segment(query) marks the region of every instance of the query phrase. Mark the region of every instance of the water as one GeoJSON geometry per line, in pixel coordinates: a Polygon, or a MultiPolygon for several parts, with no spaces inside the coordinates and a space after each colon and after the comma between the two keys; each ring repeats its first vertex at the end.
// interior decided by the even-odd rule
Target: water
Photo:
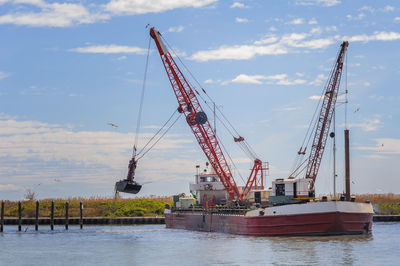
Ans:
{"type": "Polygon", "coordinates": [[[373,227],[373,235],[321,237],[251,237],[214,233],[209,233],[167,229],[162,225],[114,226],[97,226],[85,227],[82,231],[76,226],[70,226],[68,233],[61,227],[56,227],[53,232],[46,227],[39,227],[39,232],[34,232],[34,227],[30,226],[26,232],[16,232],[16,226],[5,226],[5,233],[0,233],[0,265],[222,265],[315,265],[400,265],[400,223],[376,223],[373,227]]]}

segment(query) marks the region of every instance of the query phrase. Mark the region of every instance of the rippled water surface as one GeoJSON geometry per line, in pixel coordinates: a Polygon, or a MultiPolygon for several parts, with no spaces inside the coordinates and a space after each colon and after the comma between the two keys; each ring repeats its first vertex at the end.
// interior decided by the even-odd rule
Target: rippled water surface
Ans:
{"type": "Polygon", "coordinates": [[[53,232],[44,226],[39,228],[39,232],[35,232],[33,227],[25,228],[27,232],[16,232],[16,226],[5,226],[5,233],[0,233],[0,265],[218,265],[222,264],[235,265],[333,265],[343,264],[350,265],[400,265],[400,223],[375,223],[373,229],[373,235],[321,237],[251,237],[214,233],[195,232],[182,230],[166,229],[164,225],[114,226],[96,226],[86,227],[82,230],[75,226],[70,226],[70,230],[66,232],[62,227],[57,227],[53,232]]]}

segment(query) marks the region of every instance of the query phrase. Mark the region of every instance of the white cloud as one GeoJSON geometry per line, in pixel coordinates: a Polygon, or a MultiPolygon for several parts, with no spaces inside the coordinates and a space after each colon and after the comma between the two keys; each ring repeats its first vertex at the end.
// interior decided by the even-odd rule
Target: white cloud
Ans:
{"type": "Polygon", "coordinates": [[[369,35],[364,34],[362,35],[357,35],[349,37],[343,37],[343,39],[345,39],[349,41],[350,42],[360,42],[379,41],[388,41],[399,40],[400,38],[400,33],[396,32],[379,32],[377,31],[373,33],[375,34],[369,35]]]}
{"type": "Polygon", "coordinates": [[[199,8],[204,7],[213,3],[218,0],[183,0],[179,1],[163,0],[149,0],[145,1],[141,0],[112,0],[107,4],[105,5],[105,9],[117,15],[126,15],[130,14],[132,15],[139,14],[154,13],[158,13],[179,8],[186,8],[190,7],[195,8],[199,8]]]}
{"type": "Polygon", "coordinates": [[[38,27],[67,27],[79,24],[88,24],[108,19],[111,17],[107,14],[95,13],[91,13],[86,7],[81,4],[63,3],[49,3],[39,0],[19,0],[12,3],[16,5],[24,4],[33,5],[40,10],[37,12],[27,12],[25,13],[21,12],[11,13],[0,16],[0,24],[7,24],[24,25],[38,27]]]}
{"type": "Polygon", "coordinates": [[[370,151],[374,151],[383,154],[400,154],[400,139],[394,138],[379,138],[373,140],[376,142],[375,146],[360,146],[354,148],[358,150],[370,151]]]}
{"type": "Polygon", "coordinates": [[[328,77],[323,74],[318,74],[314,81],[309,82],[309,85],[312,85],[319,86],[323,84],[323,82],[325,82],[328,77]]]}
{"type": "Polygon", "coordinates": [[[367,11],[371,13],[375,13],[376,11],[387,12],[391,12],[395,10],[396,9],[392,6],[388,5],[382,8],[376,9],[370,6],[364,6],[357,10],[362,11],[367,11]]]}
{"type": "Polygon", "coordinates": [[[234,46],[222,46],[217,49],[213,50],[199,51],[193,54],[190,59],[202,62],[212,60],[223,60],[227,59],[238,60],[247,60],[252,58],[256,55],[268,55],[287,54],[288,52],[287,48],[283,48],[276,45],[263,46],[243,45],[236,45],[234,46]]]}
{"type": "Polygon", "coordinates": [[[322,33],[322,29],[319,27],[315,27],[314,29],[313,27],[310,31],[311,34],[321,34],[322,33]]]}
{"type": "Polygon", "coordinates": [[[392,6],[388,5],[384,7],[383,10],[385,12],[391,12],[395,10],[396,9],[392,6]]]}
{"type": "Polygon", "coordinates": [[[110,44],[112,45],[99,45],[83,47],[73,48],[75,49],[70,49],[69,51],[81,53],[96,53],[111,54],[128,53],[141,54],[145,54],[147,53],[147,49],[137,47],[133,46],[125,46],[110,44]]]}
{"type": "Polygon", "coordinates": [[[305,41],[292,46],[296,47],[300,47],[312,49],[321,49],[326,48],[336,42],[332,39],[326,38],[324,39],[316,39],[308,41],[305,41]]]}
{"type": "Polygon", "coordinates": [[[296,0],[296,4],[298,5],[311,6],[317,5],[315,6],[322,6],[329,7],[337,5],[341,3],[341,1],[339,0],[296,0]]]}
{"type": "Polygon", "coordinates": [[[203,82],[206,84],[211,84],[215,82],[211,79],[208,79],[203,82]]]}
{"type": "Polygon", "coordinates": [[[313,18],[309,20],[308,24],[313,25],[318,24],[317,20],[314,18],[313,18]]]}
{"type": "Polygon", "coordinates": [[[240,2],[235,2],[229,7],[232,8],[247,8],[249,7],[244,4],[240,2]]]}
{"type": "Polygon", "coordinates": [[[309,99],[312,100],[319,100],[323,97],[318,95],[317,95],[316,95],[309,96],[309,99]]]}
{"type": "Polygon", "coordinates": [[[338,30],[336,26],[327,26],[329,27],[325,27],[325,30],[329,32],[332,31],[337,31],[338,30]]]}
{"type": "Polygon", "coordinates": [[[354,127],[358,127],[367,132],[373,131],[377,131],[379,129],[383,127],[383,125],[382,121],[378,118],[374,118],[372,119],[364,119],[363,123],[357,123],[349,124],[347,125],[351,128],[354,127]]]}
{"type": "Polygon", "coordinates": [[[373,7],[369,6],[364,6],[360,8],[357,10],[362,11],[367,11],[371,13],[374,13],[375,11],[375,9],[373,7]]]}
{"type": "Polygon", "coordinates": [[[240,74],[231,81],[234,83],[243,83],[258,84],[262,84],[262,81],[260,80],[264,79],[264,76],[260,75],[251,75],[251,76],[244,74],[240,74]]]}
{"type": "Polygon", "coordinates": [[[267,76],[261,75],[253,75],[241,74],[237,76],[230,82],[237,83],[258,84],[266,84],[287,85],[297,85],[306,83],[306,81],[301,79],[299,79],[289,80],[287,74],[280,74],[267,76]]]}
{"type": "Polygon", "coordinates": [[[181,26],[171,27],[167,30],[169,31],[167,32],[182,32],[184,30],[184,26],[180,25],[181,26]]]}
{"type": "MultiPolygon", "coordinates": [[[[79,131],[67,126],[47,123],[38,121],[19,121],[12,118],[8,119],[1,115],[0,124],[0,184],[7,182],[9,177],[13,176],[13,183],[26,181],[31,182],[38,182],[33,180],[42,180],[62,177],[69,181],[82,182],[107,182],[112,183],[117,173],[120,177],[121,171],[125,172],[130,158],[134,133],[121,133],[117,131],[79,131]]],[[[170,133],[162,139],[144,159],[140,161],[138,171],[147,179],[160,179],[166,176],[175,177],[183,173],[191,175],[194,163],[189,157],[193,157],[193,151],[194,139],[191,135],[175,134],[170,133]],[[172,151],[176,155],[172,161],[170,156],[172,151]]],[[[139,139],[139,151],[154,133],[141,133],[139,139]]],[[[4,189],[13,189],[8,184],[4,189]]]]}
{"type": "Polygon", "coordinates": [[[400,17],[397,17],[393,20],[397,22],[398,21],[400,21],[400,17]]]}
{"type": "Polygon", "coordinates": [[[276,28],[272,26],[269,28],[269,31],[277,31],[277,28],[276,28]]]}
{"type": "Polygon", "coordinates": [[[247,45],[221,46],[216,49],[199,51],[193,54],[190,58],[192,60],[204,62],[204,61],[215,60],[224,60],[228,59],[235,60],[247,60],[259,55],[274,55],[287,54],[291,52],[295,52],[294,48],[317,49],[322,49],[328,47],[335,42],[332,38],[305,40],[313,34],[305,33],[292,33],[290,34],[286,34],[279,38],[273,35],[269,35],[257,41],[253,42],[253,44],[247,45]]]}
{"type": "Polygon", "coordinates": [[[365,14],[361,13],[356,16],[350,15],[350,14],[345,17],[349,20],[362,20],[365,16],[365,14]]]}
{"type": "MultiPolygon", "coordinates": [[[[2,190],[7,191],[14,190],[18,190],[22,189],[22,188],[13,184],[0,184],[0,191],[2,190]]],[[[1,1],[0,3],[1,5],[1,1]]]]}
{"type": "Polygon", "coordinates": [[[275,36],[268,37],[267,35],[267,37],[258,41],[255,41],[254,44],[257,45],[268,44],[276,42],[279,39],[275,36]]]}
{"type": "MultiPolygon", "coordinates": [[[[324,49],[336,43],[340,40],[347,40],[350,42],[355,42],[384,41],[400,40],[400,33],[396,32],[375,32],[371,35],[340,36],[338,35],[322,38],[314,39],[312,37],[321,33],[322,29],[317,28],[309,33],[297,33],[285,34],[280,37],[270,34],[252,43],[244,45],[223,45],[215,49],[205,50],[201,50],[192,54],[189,59],[202,62],[213,60],[248,60],[254,58],[255,56],[270,55],[277,55],[300,52],[298,48],[300,48],[307,50],[324,49]]],[[[337,30],[336,27],[329,30],[337,30]]]]}
{"type": "Polygon", "coordinates": [[[247,23],[250,21],[248,19],[244,18],[242,18],[236,17],[235,20],[237,23],[247,23]]]}
{"type": "Polygon", "coordinates": [[[121,56],[117,58],[117,60],[122,61],[122,60],[126,60],[127,58],[127,56],[121,56]]]}
{"type": "Polygon", "coordinates": [[[1,72],[0,70],[0,80],[4,79],[10,76],[10,74],[9,73],[1,72]]]}
{"type": "Polygon", "coordinates": [[[288,23],[288,24],[299,25],[304,23],[304,19],[300,18],[298,18],[293,20],[289,22],[288,23]]]}
{"type": "MultiPolygon", "coordinates": [[[[319,100],[324,96],[318,95],[311,95],[313,96],[309,96],[308,99],[313,100],[319,100]]],[[[344,100],[346,96],[345,94],[341,94],[343,95],[339,95],[337,98],[337,100],[344,100]]]]}

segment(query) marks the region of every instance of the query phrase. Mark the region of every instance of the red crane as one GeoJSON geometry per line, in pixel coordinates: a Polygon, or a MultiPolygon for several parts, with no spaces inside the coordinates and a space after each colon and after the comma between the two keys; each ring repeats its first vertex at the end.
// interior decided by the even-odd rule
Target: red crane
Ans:
{"type": "MultiPolygon", "coordinates": [[[[203,110],[194,92],[199,94],[197,90],[193,90],[171,55],[161,38],[160,32],[153,27],[150,30],[150,35],[154,40],[179,105],[178,111],[184,114],[187,122],[200,146],[207,158],[226,190],[232,200],[243,200],[253,186],[257,187],[257,175],[261,170],[261,179],[263,174],[263,169],[261,160],[255,158],[253,168],[244,189],[240,190],[234,179],[229,166],[220,146],[214,131],[209,122],[206,114],[203,110]]],[[[235,141],[243,141],[243,138],[238,137],[235,141]]]]}
{"type": "MultiPolygon", "coordinates": [[[[310,190],[313,191],[314,185],[321,162],[325,147],[332,119],[339,90],[345,55],[348,46],[348,42],[344,41],[341,46],[335,65],[332,71],[326,87],[315,132],[308,161],[305,178],[313,179],[310,185],[310,190]]],[[[304,154],[305,152],[300,149],[299,154],[304,154]]]]}

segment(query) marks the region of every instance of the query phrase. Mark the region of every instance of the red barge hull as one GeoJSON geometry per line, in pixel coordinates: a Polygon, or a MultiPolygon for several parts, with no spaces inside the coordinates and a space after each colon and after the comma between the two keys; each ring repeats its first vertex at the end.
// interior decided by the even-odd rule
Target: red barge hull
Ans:
{"type": "Polygon", "coordinates": [[[322,202],[320,203],[312,203],[280,206],[263,209],[260,214],[260,209],[247,212],[245,215],[237,215],[206,212],[181,212],[177,211],[170,213],[165,213],[166,228],[170,228],[211,232],[217,232],[244,235],[261,236],[330,235],[359,234],[370,233],[372,229],[372,224],[373,212],[371,204],[348,202],[322,202]]]}

